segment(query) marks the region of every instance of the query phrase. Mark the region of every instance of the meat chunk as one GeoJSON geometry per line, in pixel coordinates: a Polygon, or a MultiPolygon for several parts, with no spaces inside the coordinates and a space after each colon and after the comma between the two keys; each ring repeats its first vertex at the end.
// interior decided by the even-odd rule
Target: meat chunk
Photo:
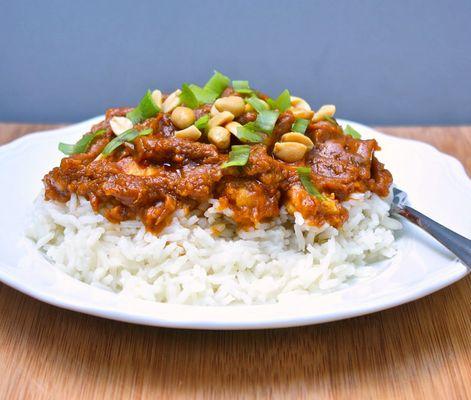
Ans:
{"type": "Polygon", "coordinates": [[[306,134],[312,139],[314,143],[319,143],[324,142],[331,139],[341,139],[345,136],[340,126],[329,121],[320,121],[315,123],[311,122],[306,130],[306,134]]]}
{"type": "Polygon", "coordinates": [[[141,218],[146,227],[152,231],[158,233],[169,223],[174,212],[177,208],[177,202],[172,196],[167,196],[165,200],[149,207],[142,212],[141,218]]]}
{"type": "Polygon", "coordinates": [[[202,117],[203,115],[211,113],[210,112],[212,104],[206,104],[199,107],[194,110],[195,114],[195,118],[196,120],[202,117]]]}
{"type": "Polygon", "coordinates": [[[106,111],[105,118],[106,121],[109,121],[112,117],[117,116],[126,116],[127,113],[133,110],[133,108],[131,107],[118,107],[116,108],[111,108],[106,111]]]}
{"type": "Polygon", "coordinates": [[[244,166],[243,171],[244,175],[251,177],[254,177],[265,185],[278,186],[286,177],[286,172],[281,163],[269,155],[265,146],[263,145],[254,145],[251,149],[248,163],[244,166]]]}
{"type": "Polygon", "coordinates": [[[276,125],[273,130],[273,137],[277,140],[283,134],[291,131],[293,123],[295,122],[295,118],[293,114],[289,111],[288,111],[281,113],[278,119],[276,125]]]}
{"type": "Polygon", "coordinates": [[[243,125],[244,125],[250,122],[254,122],[256,120],[257,116],[258,115],[254,112],[249,111],[244,113],[235,119],[235,121],[243,125]]]}
{"type": "Polygon", "coordinates": [[[233,212],[233,218],[241,227],[247,227],[256,225],[260,222],[278,216],[279,214],[279,208],[280,192],[276,189],[256,181],[242,178],[227,178],[218,185],[217,193],[220,193],[219,200],[221,209],[230,208],[233,212]]]}
{"type": "Polygon", "coordinates": [[[181,197],[200,201],[204,201],[209,198],[210,198],[212,193],[214,184],[222,178],[222,172],[218,165],[210,165],[185,166],[180,173],[180,177],[177,181],[175,191],[176,194],[181,197]]]}
{"type": "Polygon", "coordinates": [[[300,212],[304,219],[311,223],[313,225],[320,226],[326,222],[335,227],[339,227],[345,222],[348,217],[348,212],[339,202],[331,198],[327,197],[320,199],[310,195],[303,187],[299,185],[293,185],[286,191],[286,208],[289,213],[294,214],[296,211],[300,212]]]}
{"type": "Polygon", "coordinates": [[[137,160],[141,161],[145,160],[157,163],[171,163],[179,166],[187,164],[191,161],[196,161],[205,164],[212,164],[220,162],[223,158],[218,152],[214,145],[197,142],[192,142],[185,139],[181,139],[174,137],[164,138],[153,135],[141,137],[135,140],[136,156],[137,160]]]}
{"type": "Polygon", "coordinates": [[[334,133],[330,135],[318,132],[314,148],[311,151],[308,156],[308,163],[312,169],[317,187],[326,192],[335,194],[338,199],[345,199],[353,192],[363,192],[367,190],[371,190],[369,183],[372,178],[372,164],[375,150],[379,148],[375,140],[361,140],[355,139],[349,136],[342,135],[340,138],[334,133]]]}

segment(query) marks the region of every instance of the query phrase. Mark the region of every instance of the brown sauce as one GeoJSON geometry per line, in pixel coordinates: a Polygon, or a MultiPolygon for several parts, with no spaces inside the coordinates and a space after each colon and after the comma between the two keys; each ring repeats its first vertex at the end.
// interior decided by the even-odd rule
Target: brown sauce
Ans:
{"type": "MultiPolygon", "coordinates": [[[[220,150],[203,138],[198,143],[174,137],[175,128],[169,116],[161,113],[139,125],[140,128],[153,128],[153,133],[121,146],[108,157],[98,157],[105,146],[114,136],[110,128],[109,121],[112,117],[125,115],[129,108],[108,109],[105,120],[93,127],[92,132],[106,128],[106,133],[94,141],[86,153],[63,158],[60,164],[44,177],[45,195],[47,200],[67,202],[72,194],[83,196],[89,200],[94,210],[103,214],[112,222],[140,218],[148,230],[157,233],[169,223],[175,210],[179,208],[192,209],[212,198],[218,198],[222,207],[232,208],[234,221],[242,228],[250,227],[279,215],[280,207],[285,206],[289,213],[300,212],[309,223],[318,226],[327,223],[339,228],[348,217],[348,211],[340,204],[353,193],[371,191],[381,196],[387,196],[393,177],[375,157],[375,151],[381,150],[376,141],[356,139],[343,133],[342,129],[332,121],[323,121],[309,124],[305,134],[314,142],[314,148],[306,154],[303,160],[295,163],[287,163],[273,157],[271,153],[274,144],[283,133],[289,132],[294,121],[293,115],[288,111],[280,115],[272,134],[265,143],[251,146],[249,161],[244,167],[221,168],[221,164],[228,160],[228,150],[220,150]],[[323,199],[311,196],[302,185],[296,172],[298,166],[311,167],[313,184],[325,195],[323,199]]],[[[253,121],[257,116],[248,112],[236,118],[241,124],[253,121]]],[[[210,112],[210,104],[195,110],[197,117],[210,112]]],[[[227,88],[223,95],[232,94],[227,88]]]]}

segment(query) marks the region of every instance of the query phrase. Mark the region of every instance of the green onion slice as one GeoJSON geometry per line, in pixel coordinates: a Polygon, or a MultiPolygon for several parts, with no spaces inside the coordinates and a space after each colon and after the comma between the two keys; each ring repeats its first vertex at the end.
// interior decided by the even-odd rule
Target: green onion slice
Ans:
{"type": "Polygon", "coordinates": [[[337,121],[333,117],[326,115],[325,117],[324,115],[324,120],[326,120],[335,125],[338,125],[337,121]]]}
{"type": "Polygon", "coordinates": [[[255,122],[259,129],[266,133],[270,133],[272,132],[278,118],[279,114],[279,112],[274,110],[263,110],[261,111],[260,111],[255,122]]]}
{"type": "Polygon", "coordinates": [[[199,130],[203,130],[207,129],[207,126],[210,118],[209,114],[206,114],[202,116],[194,123],[195,127],[199,129],[199,130]]]}
{"type": "Polygon", "coordinates": [[[260,113],[261,111],[268,110],[268,104],[267,104],[263,101],[254,95],[247,99],[246,98],[246,102],[252,106],[256,111],[260,113]]]}
{"type": "Polygon", "coordinates": [[[344,129],[344,133],[351,136],[352,137],[356,139],[361,139],[361,134],[349,125],[347,125],[344,129]]]}
{"type": "Polygon", "coordinates": [[[249,94],[253,92],[249,85],[249,82],[245,80],[236,80],[232,81],[232,86],[235,91],[242,94],[249,94]]]}
{"type": "Polygon", "coordinates": [[[244,125],[237,128],[237,132],[235,135],[240,141],[248,143],[259,143],[263,141],[263,138],[261,134],[255,130],[255,128],[254,124],[248,124],[244,125]]]}
{"type": "Polygon", "coordinates": [[[199,106],[199,104],[198,100],[196,96],[190,87],[189,84],[185,83],[182,86],[181,92],[179,96],[182,103],[186,106],[193,109],[199,106]]]}
{"type": "Polygon", "coordinates": [[[233,166],[245,166],[249,158],[250,152],[250,145],[233,145],[229,154],[229,161],[223,163],[221,167],[225,168],[233,166]]]}
{"type": "Polygon", "coordinates": [[[196,97],[200,105],[201,104],[205,104],[214,102],[217,98],[218,97],[217,93],[211,91],[200,87],[194,84],[190,84],[192,85],[189,85],[192,91],[196,97]]]}
{"type": "Polygon", "coordinates": [[[96,137],[100,136],[106,132],[106,129],[101,129],[97,131],[85,134],[76,144],[59,143],[58,149],[63,153],[67,155],[70,155],[84,153],[88,150],[89,146],[96,137]]]}
{"type": "Polygon", "coordinates": [[[306,190],[309,194],[314,196],[320,199],[323,199],[324,197],[313,184],[311,178],[311,168],[309,167],[298,167],[297,169],[297,173],[300,180],[306,190]]]}
{"type": "Polygon", "coordinates": [[[131,120],[134,124],[139,123],[157,114],[160,110],[158,106],[155,103],[152,97],[150,89],[148,90],[136,108],[126,114],[126,117],[131,120]]]}
{"type": "Polygon", "coordinates": [[[222,93],[228,86],[230,83],[230,79],[226,76],[215,70],[213,75],[204,86],[204,90],[209,91],[214,93],[219,97],[222,93]]]}
{"type": "Polygon", "coordinates": [[[243,126],[253,132],[258,132],[259,130],[258,126],[257,126],[256,122],[249,122],[244,125],[243,126]]]}
{"type": "Polygon", "coordinates": [[[194,84],[182,84],[182,92],[180,96],[181,101],[187,106],[194,109],[200,105],[214,102],[221,94],[230,83],[230,79],[226,76],[217,71],[215,71],[212,77],[208,81],[203,88],[194,84]]]}
{"type": "Polygon", "coordinates": [[[304,134],[310,122],[308,119],[298,119],[293,123],[291,131],[296,132],[304,134]]]}
{"type": "Polygon", "coordinates": [[[289,108],[291,107],[291,99],[290,92],[286,89],[280,94],[276,100],[270,99],[267,100],[268,104],[270,105],[272,109],[278,109],[280,113],[284,112],[285,111],[289,108]]]}
{"type": "Polygon", "coordinates": [[[144,136],[151,134],[153,131],[151,128],[140,131],[134,129],[130,129],[117,136],[106,145],[102,152],[103,155],[106,156],[110,155],[113,151],[126,142],[130,142],[134,141],[137,137],[144,136]]]}

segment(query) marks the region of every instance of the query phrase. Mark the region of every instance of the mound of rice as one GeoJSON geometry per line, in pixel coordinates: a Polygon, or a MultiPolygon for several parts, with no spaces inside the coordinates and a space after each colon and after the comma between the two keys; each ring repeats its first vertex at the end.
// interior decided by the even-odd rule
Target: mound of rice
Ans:
{"type": "Polygon", "coordinates": [[[214,200],[188,215],[181,211],[176,213],[171,224],[158,236],[146,232],[141,221],[128,221],[113,225],[102,216],[93,212],[88,201],[74,196],[67,204],[44,201],[42,194],[35,203],[31,225],[26,232],[36,245],[57,267],[81,281],[125,295],[160,302],[206,305],[251,304],[274,303],[290,295],[320,293],[344,287],[354,279],[373,275],[377,269],[369,264],[392,257],[395,253],[393,230],[402,228],[400,223],[389,217],[390,199],[382,199],[374,194],[367,193],[354,196],[343,204],[349,211],[350,217],[340,230],[326,225],[320,228],[307,225],[299,212],[292,218],[283,208],[279,218],[250,231],[236,230],[230,218],[230,210],[218,211],[218,201],[214,200]]]}

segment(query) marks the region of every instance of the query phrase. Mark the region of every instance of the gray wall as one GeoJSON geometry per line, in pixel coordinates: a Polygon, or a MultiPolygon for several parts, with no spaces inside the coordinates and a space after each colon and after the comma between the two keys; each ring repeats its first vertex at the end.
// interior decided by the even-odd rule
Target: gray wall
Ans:
{"type": "Polygon", "coordinates": [[[471,124],[471,1],[267,1],[207,0],[189,1],[77,1],[57,0],[53,1],[8,1],[1,6],[0,43],[0,120],[46,122],[77,121],[100,114],[109,106],[134,105],[147,88],[173,89],[185,81],[203,84],[215,68],[235,79],[248,79],[253,86],[273,95],[286,88],[310,101],[313,106],[335,102],[340,116],[371,124],[471,124]]]}

